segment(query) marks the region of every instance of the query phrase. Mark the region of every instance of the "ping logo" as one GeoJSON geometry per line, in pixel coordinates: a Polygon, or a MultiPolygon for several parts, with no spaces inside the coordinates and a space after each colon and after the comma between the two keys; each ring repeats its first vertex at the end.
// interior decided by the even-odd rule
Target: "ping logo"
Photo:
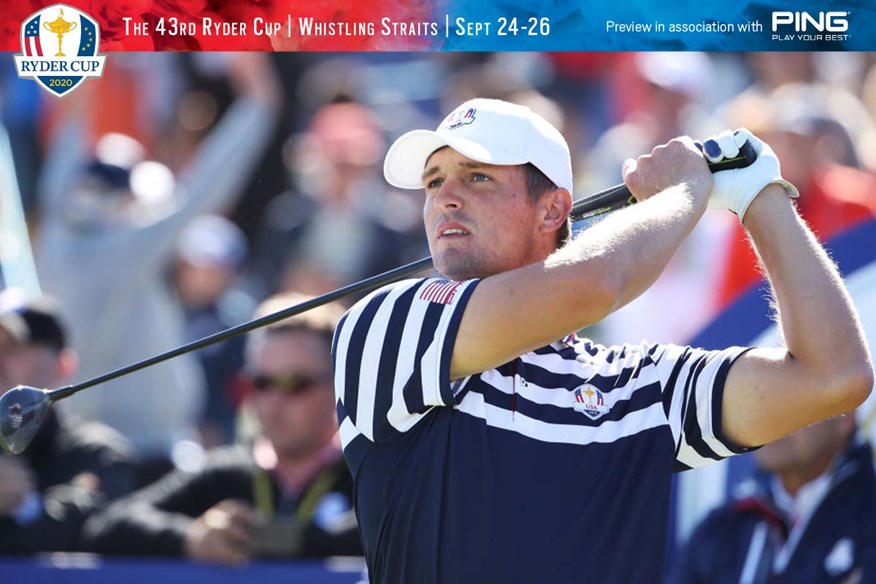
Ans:
{"type": "Polygon", "coordinates": [[[476,109],[474,108],[468,108],[464,110],[460,109],[455,111],[449,115],[445,121],[446,129],[455,129],[465,125],[471,124],[475,119],[476,109]]]}
{"type": "Polygon", "coordinates": [[[593,420],[595,420],[609,412],[609,407],[605,405],[603,392],[591,385],[584,385],[574,390],[574,397],[573,408],[577,411],[583,413],[593,420]]]}
{"type": "Polygon", "coordinates": [[[845,32],[849,29],[848,13],[844,11],[817,12],[817,16],[805,11],[773,11],[772,16],[772,31],[777,32],[779,27],[792,26],[795,32],[806,32],[811,31],[836,33],[845,32]]]}
{"type": "Polygon", "coordinates": [[[100,41],[100,31],[98,22],[86,13],[67,5],[55,4],[34,13],[25,19],[21,27],[21,41],[22,53],[14,57],[19,77],[33,79],[42,87],[55,96],[64,96],[80,85],[86,78],[102,76],[105,57],[97,54],[100,41]]]}

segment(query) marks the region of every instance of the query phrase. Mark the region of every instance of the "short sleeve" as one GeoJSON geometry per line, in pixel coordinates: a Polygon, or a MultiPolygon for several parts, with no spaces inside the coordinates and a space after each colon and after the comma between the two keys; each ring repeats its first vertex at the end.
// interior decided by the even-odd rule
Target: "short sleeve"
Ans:
{"type": "Polygon", "coordinates": [[[449,376],[450,362],[459,325],[466,303],[479,280],[459,282],[438,278],[405,281],[382,288],[359,302],[344,315],[336,330],[333,345],[334,377],[341,436],[344,446],[360,435],[373,442],[392,440],[410,429],[434,407],[453,405],[453,396],[449,376]]]}
{"type": "Polygon", "coordinates": [[[751,450],[737,445],[726,437],[721,426],[724,388],[728,373],[734,361],[748,349],[741,347],[733,347],[718,351],[711,351],[674,345],[662,345],[652,348],[652,357],[656,364],[663,393],[664,406],[676,445],[675,470],[687,470],[751,450]]]}

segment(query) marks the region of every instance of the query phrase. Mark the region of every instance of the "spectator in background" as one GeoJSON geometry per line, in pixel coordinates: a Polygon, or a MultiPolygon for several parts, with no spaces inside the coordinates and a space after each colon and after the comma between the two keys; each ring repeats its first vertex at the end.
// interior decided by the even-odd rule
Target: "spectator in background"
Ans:
{"type": "MultiPolygon", "coordinates": [[[[234,202],[269,138],[280,97],[275,76],[264,54],[240,53],[225,58],[226,74],[239,97],[212,132],[203,141],[176,179],[167,168],[155,162],[144,161],[145,152],[135,140],[118,134],[108,134],[98,141],[92,160],[83,159],[87,152],[88,131],[75,114],[56,139],[45,166],[47,172],[41,196],[43,211],[36,265],[46,290],[56,295],[70,324],[72,343],[81,356],[81,378],[90,378],[182,344],[184,332],[183,314],[166,281],[166,271],[171,267],[179,234],[197,216],[225,209],[234,202]]],[[[172,452],[176,445],[193,443],[204,400],[204,381],[195,356],[188,354],[110,383],[63,405],[87,420],[102,420],[128,436],[141,455],[142,484],[149,482],[172,467],[172,452]]]]}
{"type": "Polygon", "coordinates": [[[9,145],[22,198],[22,206],[29,213],[35,208],[34,194],[41,160],[38,136],[38,122],[43,108],[38,84],[17,82],[18,77],[15,65],[9,61],[0,65],[0,125],[4,126],[9,136],[9,145]]]}
{"type": "Polygon", "coordinates": [[[816,61],[818,55],[808,52],[753,52],[746,55],[748,64],[754,78],[754,83],[747,91],[767,95],[772,91],[786,84],[797,83],[811,83],[816,81],[818,67],[816,61]]]}
{"type": "Polygon", "coordinates": [[[574,151],[583,152],[591,147],[597,138],[616,121],[617,105],[611,97],[623,97],[610,95],[610,88],[606,80],[618,67],[627,56],[623,53],[599,52],[561,52],[545,54],[553,69],[553,77],[544,90],[560,104],[564,111],[565,117],[570,118],[569,125],[578,128],[578,139],[571,139],[570,148],[574,151]]]}
{"type": "MultiPolygon", "coordinates": [[[[79,549],[79,533],[87,515],[110,499],[126,494],[134,487],[133,453],[127,441],[109,427],[96,423],[78,424],[50,408],[36,436],[24,453],[14,457],[0,452],[0,554],[27,554],[46,551],[75,551],[79,549]]],[[[26,302],[11,289],[0,294],[0,387],[0,392],[18,384],[46,388],[54,388],[67,384],[76,371],[76,355],[67,345],[67,336],[51,298],[41,298],[26,302]]]]}
{"type": "MultiPolygon", "coordinates": [[[[863,54],[858,55],[823,52],[752,52],[745,55],[753,80],[752,84],[737,96],[733,101],[741,101],[753,97],[768,98],[776,91],[787,89],[793,93],[800,93],[802,87],[809,95],[809,99],[823,108],[828,106],[831,119],[842,124],[849,135],[845,140],[851,139],[858,151],[856,155],[866,168],[876,168],[876,155],[871,151],[874,140],[874,119],[862,98],[865,74],[856,63],[857,59],[863,58],[863,54]]],[[[720,110],[716,117],[720,119],[724,117],[720,110]]]]}
{"type": "Polygon", "coordinates": [[[641,89],[635,92],[641,101],[638,108],[630,112],[624,120],[611,128],[598,138],[588,158],[584,181],[582,192],[594,192],[621,181],[620,166],[630,152],[649,152],[655,145],[663,143],[679,135],[699,136],[705,117],[703,106],[709,89],[713,70],[711,58],[705,53],[694,52],[680,53],[653,52],[649,53],[636,53],[632,58],[636,74],[630,82],[641,89]]]}
{"type": "MultiPolygon", "coordinates": [[[[862,104],[864,105],[870,117],[870,119],[876,121],[876,63],[873,63],[867,71],[862,80],[861,95],[862,104]]],[[[861,146],[862,161],[867,168],[872,171],[876,171],[876,130],[865,135],[860,146],[861,146]]]]}
{"type": "MultiPolygon", "coordinates": [[[[331,555],[361,555],[362,550],[352,506],[352,479],[345,465],[338,438],[330,352],[333,330],[343,310],[330,304],[255,331],[248,337],[246,370],[250,389],[246,397],[262,431],[252,445],[231,447],[212,452],[203,468],[196,472],[177,471],[153,485],[118,502],[90,520],[86,528],[87,544],[95,551],[109,554],[183,556],[196,561],[234,565],[256,557],[323,557],[331,555]]],[[[308,299],[291,293],[270,298],[258,310],[259,317],[308,299]]]]}
{"type": "Polygon", "coordinates": [[[287,161],[301,192],[286,192],[275,198],[266,209],[257,248],[256,269],[261,288],[267,293],[277,290],[293,290],[315,295],[396,267],[424,255],[423,238],[417,227],[420,215],[419,206],[408,197],[388,189],[380,174],[380,163],[385,141],[375,115],[365,106],[349,102],[327,104],[315,113],[305,134],[290,143],[286,153],[287,161]]]}
{"type": "Polygon", "coordinates": [[[791,582],[876,582],[876,484],[871,446],[855,437],[855,415],[847,415],[820,422],[763,447],[754,454],[759,470],[746,482],[739,485],[732,501],[712,512],[693,532],[670,580],[675,584],[697,584],[791,582]]]}
{"type": "MultiPolygon", "coordinates": [[[[858,157],[853,142],[843,126],[833,114],[832,93],[821,91],[809,84],[786,84],[767,97],[749,93],[733,101],[728,107],[728,127],[746,127],[772,145],[782,164],[782,173],[799,188],[800,195],[796,202],[800,213],[821,241],[827,241],[840,233],[876,216],[876,175],[855,167],[858,157]]],[[[760,281],[757,259],[747,242],[741,227],[736,224],[728,237],[723,261],[724,269],[717,292],[718,306],[724,306],[760,281]]]]}
{"type": "MultiPolygon", "coordinates": [[[[248,244],[243,232],[231,221],[219,215],[207,215],[195,219],[183,232],[179,241],[173,276],[176,291],[184,311],[186,324],[185,341],[191,342],[240,324],[249,318],[255,307],[254,300],[235,286],[248,255],[248,244]]],[[[206,404],[200,425],[200,435],[205,448],[232,443],[234,436],[237,402],[232,393],[233,381],[243,365],[244,336],[236,336],[196,352],[205,374],[207,391],[206,404]]]]}

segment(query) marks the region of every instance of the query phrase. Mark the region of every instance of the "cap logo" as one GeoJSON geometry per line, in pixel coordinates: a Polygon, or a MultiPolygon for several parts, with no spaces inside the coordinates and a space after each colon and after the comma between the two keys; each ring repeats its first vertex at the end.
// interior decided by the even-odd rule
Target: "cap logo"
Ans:
{"type": "Polygon", "coordinates": [[[451,130],[470,124],[475,120],[475,116],[477,111],[476,108],[468,108],[465,110],[459,109],[454,112],[448,117],[446,125],[447,129],[451,130]]]}

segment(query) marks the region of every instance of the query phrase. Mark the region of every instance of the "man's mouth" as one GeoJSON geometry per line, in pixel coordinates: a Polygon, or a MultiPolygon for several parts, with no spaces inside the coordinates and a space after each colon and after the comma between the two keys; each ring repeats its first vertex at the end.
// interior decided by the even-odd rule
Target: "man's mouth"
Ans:
{"type": "Polygon", "coordinates": [[[461,224],[444,224],[439,227],[438,232],[439,238],[445,238],[449,237],[453,238],[466,236],[470,234],[461,224]]]}

